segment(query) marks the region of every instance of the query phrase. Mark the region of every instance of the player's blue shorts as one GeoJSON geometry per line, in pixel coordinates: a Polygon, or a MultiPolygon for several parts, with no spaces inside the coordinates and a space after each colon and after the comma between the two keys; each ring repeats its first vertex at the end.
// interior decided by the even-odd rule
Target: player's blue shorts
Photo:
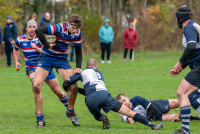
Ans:
{"type": "Polygon", "coordinates": [[[39,61],[38,62],[37,67],[40,67],[50,72],[51,72],[51,71],[53,67],[57,70],[56,71],[61,68],[66,69],[71,69],[71,67],[67,59],[67,58],[58,57],[54,57],[47,54],[45,54],[41,52],[39,61]]]}
{"type": "MultiPolygon", "coordinates": [[[[50,80],[56,78],[56,76],[53,70],[51,70],[51,71],[48,76],[47,76],[45,80],[50,80]]],[[[33,72],[35,72],[35,68],[27,67],[26,68],[26,75],[28,75],[28,76],[33,72]]]]}
{"type": "Polygon", "coordinates": [[[169,101],[166,99],[162,100],[157,100],[149,101],[157,108],[157,112],[156,115],[154,115],[152,119],[155,120],[161,120],[162,122],[162,114],[169,112],[170,108],[169,101]]]}
{"type": "Polygon", "coordinates": [[[93,92],[89,94],[85,97],[85,102],[88,108],[92,115],[97,115],[101,114],[101,113],[100,109],[102,108],[106,113],[113,109],[118,103],[118,100],[117,100],[111,96],[111,95],[108,91],[104,90],[100,91],[93,92]]]}

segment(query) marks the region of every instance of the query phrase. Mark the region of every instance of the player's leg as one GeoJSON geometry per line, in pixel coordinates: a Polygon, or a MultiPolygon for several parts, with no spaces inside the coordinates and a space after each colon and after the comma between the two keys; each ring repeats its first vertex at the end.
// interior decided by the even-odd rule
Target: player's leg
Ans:
{"type": "Polygon", "coordinates": [[[35,71],[33,83],[33,87],[34,99],[36,106],[37,119],[38,127],[43,127],[45,125],[42,108],[43,106],[43,101],[41,88],[43,84],[44,81],[49,73],[48,71],[40,67],[37,67],[35,71]]]}
{"type": "Polygon", "coordinates": [[[181,121],[179,118],[179,114],[173,113],[166,113],[162,115],[162,121],[181,121]]]}
{"type": "MultiPolygon", "coordinates": [[[[80,126],[80,124],[77,118],[75,117],[76,115],[74,111],[74,106],[77,95],[77,85],[76,83],[72,85],[66,90],[68,90],[67,93],[68,105],[66,114],[72,121],[73,125],[78,126],[80,126]]],[[[68,79],[69,77],[73,76],[74,73],[72,69],[66,69],[60,68],[56,70],[58,71],[58,72],[61,77],[64,81],[68,79]]]]}
{"type": "Polygon", "coordinates": [[[179,107],[180,106],[179,101],[178,99],[168,99],[170,107],[170,109],[175,109],[179,107]]]}
{"type": "Polygon", "coordinates": [[[188,132],[189,134],[189,127],[190,119],[191,109],[190,102],[188,98],[189,95],[198,89],[199,88],[192,85],[184,79],[183,79],[178,89],[177,94],[180,104],[180,112],[182,120],[182,127],[179,131],[187,134],[188,132]]]}
{"type": "Polygon", "coordinates": [[[117,107],[113,108],[113,111],[123,114],[129,117],[133,118],[133,120],[134,120],[150,127],[152,128],[150,129],[157,130],[158,130],[162,128],[163,126],[163,124],[162,123],[155,125],[150,122],[145,118],[141,115],[131,110],[121,103],[120,102],[115,106],[117,107]]]}

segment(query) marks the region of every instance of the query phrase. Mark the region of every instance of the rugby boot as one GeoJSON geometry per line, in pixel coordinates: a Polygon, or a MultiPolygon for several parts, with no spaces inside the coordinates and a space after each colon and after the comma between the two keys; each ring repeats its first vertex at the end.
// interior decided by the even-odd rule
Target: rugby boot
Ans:
{"type": "Polygon", "coordinates": [[[169,133],[172,134],[191,134],[189,133],[182,128],[179,130],[175,130],[175,132],[173,133],[169,133]]]}
{"type": "Polygon", "coordinates": [[[47,124],[45,122],[44,119],[37,119],[37,127],[40,128],[41,128],[47,124]]]}
{"type": "Polygon", "coordinates": [[[158,123],[160,124],[155,125],[152,127],[150,128],[153,130],[159,130],[163,128],[163,123],[158,123]]]}
{"type": "Polygon", "coordinates": [[[80,126],[80,124],[77,118],[77,115],[75,113],[69,114],[67,111],[66,114],[69,119],[70,118],[74,126],[80,126]]]}
{"type": "Polygon", "coordinates": [[[192,115],[190,115],[190,120],[200,120],[200,117],[192,115]]]}
{"type": "Polygon", "coordinates": [[[110,124],[107,116],[105,115],[103,115],[103,120],[102,118],[103,122],[103,129],[109,129],[110,128],[110,124]]]}

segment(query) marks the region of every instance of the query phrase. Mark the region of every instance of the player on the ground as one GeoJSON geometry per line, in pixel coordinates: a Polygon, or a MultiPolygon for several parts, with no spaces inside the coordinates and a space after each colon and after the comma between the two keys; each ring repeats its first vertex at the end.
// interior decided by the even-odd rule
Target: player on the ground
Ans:
{"type": "Polygon", "coordinates": [[[179,28],[183,28],[183,37],[182,42],[185,49],[181,57],[178,61],[176,65],[173,67],[175,68],[170,71],[171,76],[175,76],[178,74],[188,65],[190,66],[191,70],[185,77],[182,81],[178,89],[177,94],[180,104],[180,112],[182,120],[182,128],[174,133],[172,134],[189,134],[189,128],[191,109],[190,102],[188,98],[189,95],[194,92],[199,88],[200,88],[200,51],[199,42],[200,26],[192,20],[192,13],[190,9],[186,7],[182,7],[177,10],[176,15],[177,24],[179,28]]]}
{"type": "Polygon", "coordinates": [[[108,129],[110,128],[109,123],[107,116],[102,114],[100,110],[103,109],[106,113],[112,110],[128,116],[141,123],[150,127],[152,128],[150,129],[157,130],[163,128],[163,124],[161,123],[157,125],[154,125],[151,123],[145,118],[139,114],[129,109],[124,105],[120,102],[111,96],[111,95],[107,90],[104,82],[104,78],[101,72],[97,70],[99,68],[95,59],[89,59],[87,62],[86,69],[83,70],[81,74],[76,74],[66,80],[63,84],[63,89],[67,90],[69,86],[75,83],[79,80],[81,80],[83,84],[86,97],[85,98],[85,102],[89,110],[96,120],[101,121],[103,121],[103,129],[108,129]]]}
{"type": "MultiPolygon", "coordinates": [[[[38,53],[42,51],[41,48],[42,46],[43,45],[38,42],[38,38],[35,33],[35,29],[37,28],[37,24],[35,20],[30,20],[29,22],[28,20],[26,31],[27,29],[27,33],[26,33],[21,36],[17,38],[15,46],[13,50],[13,53],[15,61],[15,67],[16,71],[19,71],[20,70],[19,65],[20,67],[20,63],[18,62],[19,52],[20,47],[23,51],[24,59],[25,59],[26,71],[26,75],[28,76],[32,83],[33,83],[34,79],[35,69],[37,65],[39,58],[40,53],[38,53]]],[[[45,78],[45,82],[48,84],[51,89],[59,98],[62,103],[67,107],[68,103],[68,101],[66,95],[61,89],[59,85],[56,77],[53,71],[54,70],[52,70],[49,75],[45,78]]],[[[44,115],[42,112],[42,108],[43,101],[42,92],[37,93],[39,94],[34,94],[34,98],[36,109],[36,111],[40,110],[41,111],[39,114],[37,111],[37,127],[41,127],[45,126],[44,115]],[[36,101],[36,98],[40,98],[38,99],[36,101]]]]}
{"type": "MultiPolygon", "coordinates": [[[[142,97],[138,96],[136,96],[130,99],[123,94],[119,94],[116,98],[117,100],[121,102],[130,109],[142,115],[148,120],[152,120],[171,121],[179,121],[181,120],[179,114],[173,113],[169,113],[170,108],[171,109],[174,109],[179,107],[179,100],[177,99],[171,99],[157,100],[149,101],[142,97]],[[153,106],[150,105],[152,104],[153,106]]],[[[134,123],[134,121],[133,119],[121,114],[121,118],[126,122],[130,123],[134,123]]],[[[197,116],[190,115],[192,119],[200,120],[200,118],[197,116]]]]}
{"type": "MultiPolygon", "coordinates": [[[[50,25],[42,27],[36,29],[36,33],[39,39],[44,46],[41,53],[41,57],[37,65],[33,84],[34,94],[40,93],[41,91],[41,87],[46,77],[52,69],[54,67],[63,80],[66,80],[75,73],[80,73],[82,72],[81,68],[82,58],[82,51],[81,44],[82,46],[81,33],[79,27],[82,26],[82,20],[80,16],[76,14],[73,14],[69,17],[68,22],[66,22],[54,25],[50,25]],[[73,71],[67,59],[68,55],[67,51],[68,47],[71,42],[74,42],[75,49],[76,55],[76,68],[73,73],[73,71]],[[55,35],[57,38],[55,44],[56,45],[51,48],[50,46],[54,44],[49,44],[46,39],[44,34],[51,35],[55,35]]],[[[80,124],[74,113],[74,104],[76,99],[77,93],[77,87],[76,83],[72,85],[67,89],[68,106],[66,114],[72,121],[73,125],[78,126],[80,126],[80,124]]],[[[36,111],[40,113],[42,111],[36,111]]],[[[36,100],[38,99],[37,97],[36,100]]]]}

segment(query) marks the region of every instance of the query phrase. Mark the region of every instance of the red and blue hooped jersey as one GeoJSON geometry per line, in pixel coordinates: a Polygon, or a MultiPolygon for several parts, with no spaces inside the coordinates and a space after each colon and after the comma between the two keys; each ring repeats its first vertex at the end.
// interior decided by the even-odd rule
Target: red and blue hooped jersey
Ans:
{"type": "Polygon", "coordinates": [[[80,46],[82,45],[81,32],[79,28],[75,34],[68,35],[68,23],[66,22],[63,23],[61,23],[54,25],[48,25],[47,27],[49,36],[50,35],[56,35],[57,39],[56,41],[56,45],[54,46],[52,47],[54,48],[47,49],[44,47],[43,46],[43,51],[47,54],[53,56],[60,57],[64,57],[64,58],[68,57],[68,55],[67,51],[68,47],[71,42],[74,42],[74,46],[80,46]]]}
{"type": "Polygon", "coordinates": [[[37,35],[36,37],[35,35],[34,39],[30,40],[26,37],[26,33],[22,35],[23,36],[18,37],[16,41],[15,48],[17,50],[21,48],[23,52],[25,61],[26,68],[28,67],[32,68],[36,68],[39,58],[40,54],[39,52],[31,47],[31,42],[35,43],[37,47],[42,48],[43,46],[43,45],[39,43],[37,35]]]}

